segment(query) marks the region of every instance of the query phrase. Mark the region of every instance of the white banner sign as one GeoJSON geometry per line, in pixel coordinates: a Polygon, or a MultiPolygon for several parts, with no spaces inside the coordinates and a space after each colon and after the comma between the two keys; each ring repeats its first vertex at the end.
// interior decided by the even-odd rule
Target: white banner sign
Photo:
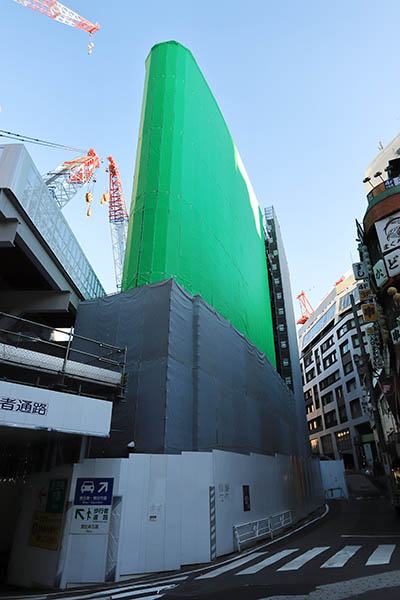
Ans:
{"type": "Polygon", "coordinates": [[[382,253],[386,253],[396,248],[400,247],[400,211],[399,211],[375,223],[377,233],[382,253]]]}
{"type": "Polygon", "coordinates": [[[361,262],[357,262],[359,263],[353,263],[352,265],[354,276],[356,280],[362,280],[366,278],[367,277],[367,273],[363,263],[361,262]]]}
{"type": "Polygon", "coordinates": [[[389,277],[394,277],[400,273],[400,248],[397,250],[395,250],[385,255],[384,259],[389,277]]]}
{"type": "Polygon", "coordinates": [[[0,381],[0,425],[34,429],[43,429],[54,430],[66,433],[105,437],[109,435],[112,410],[112,402],[30,386],[0,381]]]}
{"type": "Polygon", "coordinates": [[[385,264],[383,260],[384,259],[381,259],[377,261],[377,263],[373,266],[373,270],[376,283],[378,287],[381,287],[389,280],[386,270],[385,264]]]}

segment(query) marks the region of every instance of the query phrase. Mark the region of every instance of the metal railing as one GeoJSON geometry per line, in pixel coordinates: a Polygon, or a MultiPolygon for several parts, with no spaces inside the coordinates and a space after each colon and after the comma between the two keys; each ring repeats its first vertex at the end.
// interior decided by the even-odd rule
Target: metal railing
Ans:
{"type": "Polygon", "coordinates": [[[120,386],[124,380],[126,365],[126,349],[88,338],[75,334],[73,329],[62,329],[54,328],[9,314],[0,311],[0,362],[54,372],[65,375],[95,380],[120,386]]]}
{"type": "Polygon", "coordinates": [[[269,517],[242,524],[233,526],[233,532],[235,541],[239,552],[241,551],[241,546],[246,543],[258,540],[268,536],[273,539],[275,532],[291,525],[292,523],[292,515],[290,509],[269,517]]]}

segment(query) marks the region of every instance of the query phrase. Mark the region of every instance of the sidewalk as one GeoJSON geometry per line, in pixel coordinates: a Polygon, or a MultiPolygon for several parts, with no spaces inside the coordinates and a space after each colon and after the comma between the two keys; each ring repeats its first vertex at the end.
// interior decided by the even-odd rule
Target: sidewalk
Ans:
{"type": "Polygon", "coordinates": [[[374,480],[366,475],[361,471],[345,471],[345,478],[350,496],[377,497],[386,495],[386,490],[378,487],[374,482],[374,480]]]}

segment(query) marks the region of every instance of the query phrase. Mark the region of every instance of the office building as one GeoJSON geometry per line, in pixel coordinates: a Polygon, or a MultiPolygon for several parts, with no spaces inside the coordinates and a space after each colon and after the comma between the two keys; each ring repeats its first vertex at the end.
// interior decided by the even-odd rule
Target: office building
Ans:
{"type": "Polygon", "coordinates": [[[319,304],[312,315],[299,330],[299,343],[304,395],[312,454],[333,459],[343,459],[346,469],[359,469],[367,464],[372,467],[377,456],[375,440],[369,419],[370,415],[365,390],[360,381],[357,365],[360,354],[360,346],[350,296],[353,295],[364,340],[367,341],[366,330],[372,324],[364,323],[356,282],[353,275],[349,273],[334,286],[319,304]]]}

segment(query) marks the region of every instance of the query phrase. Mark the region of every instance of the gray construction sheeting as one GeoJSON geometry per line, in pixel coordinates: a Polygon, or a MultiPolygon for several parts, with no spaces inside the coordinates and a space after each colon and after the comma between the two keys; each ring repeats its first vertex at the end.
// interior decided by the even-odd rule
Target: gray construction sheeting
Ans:
{"type": "Polygon", "coordinates": [[[171,279],[138,288],[119,294],[83,302],[79,305],[75,330],[79,335],[116,345],[128,347],[127,362],[128,383],[126,401],[114,406],[111,441],[95,441],[90,456],[126,456],[128,442],[135,441],[135,451],[150,453],[176,453],[193,450],[208,451],[215,449],[245,453],[254,452],[266,454],[299,454],[297,443],[296,403],[292,394],[266,357],[224,318],[198,296],[193,297],[171,279]]]}

